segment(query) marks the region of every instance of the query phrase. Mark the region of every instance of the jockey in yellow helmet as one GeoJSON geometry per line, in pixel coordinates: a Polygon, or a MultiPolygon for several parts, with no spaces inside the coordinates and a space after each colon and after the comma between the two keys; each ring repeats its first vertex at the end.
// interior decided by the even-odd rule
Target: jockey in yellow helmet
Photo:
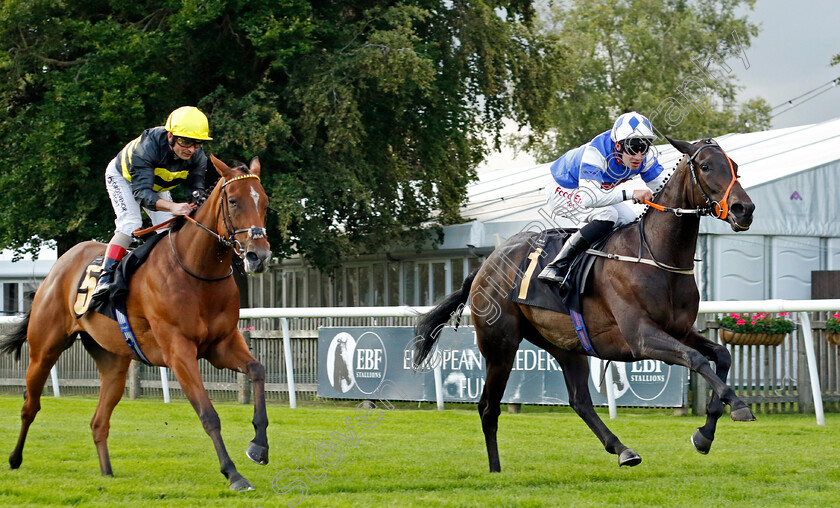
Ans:
{"type": "Polygon", "coordinates": [[[163,126],[146,129],[141,135],[127,144],[108,165],[105,173],[106,185],[116,216],[115,232],[108,245],[103,262],[103,270],[93,296],[99,297],[109,292],[113,279],[114,271],[132,241],[132,232],[142,225],[141,207],[146,210],[154,225],[161,223],[176,215],[186,215],[194,210],[195,204],[174,201],[169,191],[183,183],[189,195],[194,191],[203,192],[207,158],[201,146],[203,142],[211,140],[207,118],[197,107],[183,106],[171,112],[163,126]]]}

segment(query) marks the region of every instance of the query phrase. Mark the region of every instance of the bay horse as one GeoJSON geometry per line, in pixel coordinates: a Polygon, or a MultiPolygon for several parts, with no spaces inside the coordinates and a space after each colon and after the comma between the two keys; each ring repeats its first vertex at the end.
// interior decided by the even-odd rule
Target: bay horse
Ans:
{"type": "MultiPolygon", "coordinates": [[[[264,384],[264,368],[252,355],[238,327],[239,311],[239,292],[232,276],[232,255],[239,255],[248,274],[266,271],[270,258],[270,248],[264,228],[268,199],[259,180],[261,166],[257,157],[247,166],[230,167],[212,155],[211,162],[221,177],[204,203],[177,231],[169,231],[169,239],[161,239],[131,279],[126,304],[128,321],[142,352],[152,365],[170,367],[199,417],[216,450],[223,475],[228,479],[230,489],[238,491],[253,490],[254,486],[238,472],[223,443],[220,420],[203,385],[198,363],[198,358],[205,358],[218,369],[226,368],[247,374],[253,383],[255,437],[247,449],[247,457],[261,465],[268,462],[267,424],[264,384]]],[[[107,444],[112,411],[123,396],[130,361],[137,358],[127,344],[116,321],[92,310],[76,318],[77,287],[91,261],[105,251],[105,245],[97,242],[83,242],[73,247],[59,258],[34,296],[30,312],[11,335],[0,342],[0,351],[20,355],[23,343],[28,340],[30,360],[26,376],[25,400],[21,414],[22,423],[19,439],[8,460],[13,470],[21,466],[23,449],[28,430],[40,408],[41,393],[50,370],[64,350],[70,347],[78,334],[85,348],[95,361],[100,374],[100,396],[91,426],[102,475],[113,476],[107,444]]]]}
{"type": "MultiPolygon", "coordinates": [[[[602,249],[607,253],[644,261],[634,264],[623,260],[597,257],[590,273],[591,282],[581,296],[582,313],[595,354],[602,359],[626,362],[653,359],[689,368],[707,380],[714,393],[708,402],[706,423],[693,434],[691,441],[699,453],[709,453],[717,423],[724,410],[722,402],[730,405],[733,421],[754,421],[751,410],[726,383],[732,357],[724,346],[714,343],[693,329],[700,298],[692,271],[701,215],[712,215],[728,223],[735,232],[747,230],[751,224],[755,206],[738,181],[737,166],[711,138],[693,143],[667,139],[684,156],[640,220],[616,231],[602,249]],[[708,361],[715,361],[715,371],[708,361]]],[[[569,315],[511,301],[499,288],[512,288],[518,265],[530,255],[539,232],[520,232],[498,247],[463,283],[462,288],[443,299],[438,306],[418,319],[415,328],[417,339],[414,363],[419,366],[429,358],[443,327],[469,301],[479,348],[486,361],[486,380],[478,406],[491,472],[501,471],[496,437],[500,403],[521,341],[525,339],[546,350],[559,362],[568,389],[570,405],[592,430],[609,453],[618,455],[619,465],[636,466],[642,457],[623,444],[606,426],[594,410],[588,386],[589,364],[569,315]]]]}

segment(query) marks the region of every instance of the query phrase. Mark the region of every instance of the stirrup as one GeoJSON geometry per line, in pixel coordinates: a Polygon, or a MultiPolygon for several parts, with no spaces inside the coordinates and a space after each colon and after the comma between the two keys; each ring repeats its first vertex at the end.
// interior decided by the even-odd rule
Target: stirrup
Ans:
{"type": "Polygon", "coordinates": [[[538,279],[550,282],[556,282],[558,283],[564,281],[567,275],[562,274],[560,269],[556,266],[552,265],[547,265],[541,272],[538,276],[538,279]]]}

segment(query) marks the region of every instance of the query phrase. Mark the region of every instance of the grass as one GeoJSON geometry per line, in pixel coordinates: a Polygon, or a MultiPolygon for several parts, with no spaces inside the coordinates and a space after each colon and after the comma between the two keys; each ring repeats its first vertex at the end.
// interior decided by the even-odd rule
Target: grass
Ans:
{"type": "MultiPolygon", "coordinates": [[[[644,458],[641,466],[619,469],[616,457],[607,453],[581,420],[565,407],[551,411],[523,408],[523,414],[501,414],[499,436],[502,474],[489,474],[480,423],[473,407],[454,406],[445,412],[401,408],[384,413],[376,426],[366,429],[354,420],[355,408],[347,403],[311,405],[293,410],[281,405],[269,405],[271,458],[267,466],[257,466],[243,456],[253,432],[250,422],[253,408],[232,403],[217,403],[225,442],[240,472],[258,488],[255,492],[230,493],[211,444],[190,405],[184,401],[123,400],[114,412],[109,442],[115,478],[101,477],[88,425],[97,400],[80,397],[44,398],[42,409],[30,431],[21,469],[0,468],[0,506],[189,506],[274,507],[292,504],[301,490],[281,491],[295,479],[309,490],[298,506],[535,506],[717,506],[735,504],[754,506],[840,506],[840,414],[826,414],[826,427],[816,426],[814,415],[759,415],[758,422],[736,423],[721,419],[712,452],[706,457],[695,452],[688,439],[702,418],[674,416],[665,412],[621,409],[616,421],[601,413],[613,431],[644,458]],[[330,440],[336,449],[321,448],[322,462],[335,465],[327,470],[315,463],[316,446],[330,440]],[[309,471],[321,481],[308,480],[295,466],[308,460],[309,471]],[[272,480],[286,468],[291,473],[274,481],[281,493],[272,490],[272,480]],[[348,417],[356,434],[348,432],[348,417]]],[[[21,397],[0,397],[0,451],[5,458],[18,438],[21,397]]]]}

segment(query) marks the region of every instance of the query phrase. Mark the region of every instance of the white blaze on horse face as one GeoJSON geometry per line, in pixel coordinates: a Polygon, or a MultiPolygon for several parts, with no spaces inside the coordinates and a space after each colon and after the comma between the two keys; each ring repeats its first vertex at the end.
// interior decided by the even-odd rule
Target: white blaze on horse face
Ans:
{"type": "Polygon", "coordinates": [[[256,209],[259,210],[259,195],[257,191],[255,190],[253,186],[251,186],[250,189],[250,194],[255,204],[256,209]]]}

